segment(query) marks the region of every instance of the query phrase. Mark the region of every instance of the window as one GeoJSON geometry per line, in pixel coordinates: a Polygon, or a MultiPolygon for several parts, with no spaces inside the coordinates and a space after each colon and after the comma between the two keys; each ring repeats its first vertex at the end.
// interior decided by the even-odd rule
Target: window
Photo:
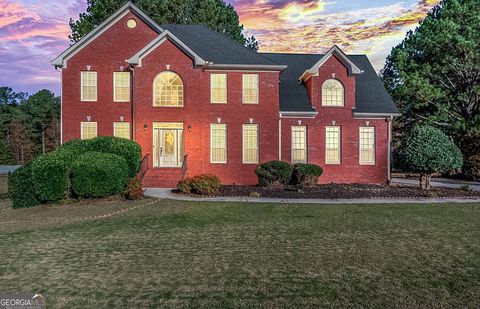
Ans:
{"type": "Polygon", "coordinates": [[[211,103],[227,103],[227,75],[225,74],[211,74],[210,76],[211,98],[211,103]]]}
{"type": "Polygon", "coordinates": [[[342,84],[337,80],[333,79],[328,79],[330,80],[325,81],[322,87],[322,106],[344,106],[344,88],[342,84]]]}
{"type": "Polygon", "coordinates": [[[243,93],[242,102],[245,104],[258,104],[259,88],[258,74],[243,74],[243,93]]]}
{"type": "Polygon", "coordinates": [[[375,127],[360,127],[359,136],[359,144],[360,152],[359,157],[360,155],[359,163],[362,165],[375,165],[375,127]]]}
{"type": "Polygon", "coordinates": [[[114,72],[114,101],[117,102],[129,102],[130,100],[130,73],[128,72],[114,72]]]}
{"type": "Polygon", "coordinates": [[[97,122],[81,122],[81,138],[82,140],[91,139],[97,137],[97,122]]]}
{"type": "Polygon", "coordinates": [[[169,71],[165,71],[158,74],[154,80],[153,85],[153,105],[156,106],[179,107],[183,106],[183,96],[184,90],[183,83],[179,75],[173,72],[169,71]]]}
{"type": "Polygon", "coordinates": [[[114,136],[117,137],[121,138],[130,139],[130,123],[128,122],[114,122],[114,136]]]}
{"type": "Polygon", "coordinates": [[[291,163],[307,163],[307,131],[306,126],[292,126],[292,154],[291,163]]]}
{"type": "Polygon", "coordinates": [[[226,131],[227,129],[226,124],[211,124],[211,135],[210,133],[211,139],[211,163],[227,163],[226,138],[226,131]]]}
{"type": "Polygon", "coordinates": [[[341,154],[341,131],[340,127],[336,126],[327,126],[326,129],[326,164],[340,164],[341,157],[340,152],[341,154]]]}
{"type": "Polygon", "coordinates": [[[86,71],[82,71],[81,74],[81,101],[97,101],[97,72],[86,71]]]}
{"type": "Polygon", "coordinates": [[[243,127],[243,163],[258,163],[258,124],[244,124],[243,127]]]}

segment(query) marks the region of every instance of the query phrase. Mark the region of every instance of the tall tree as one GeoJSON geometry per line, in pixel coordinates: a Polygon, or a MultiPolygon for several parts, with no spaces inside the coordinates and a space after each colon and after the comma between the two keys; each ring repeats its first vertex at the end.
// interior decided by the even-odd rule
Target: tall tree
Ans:
{"type": "MultiPolygon", "coordinates": [[[[240,24],[238,15],[232,5],[226,3],[222,0],[134,0],[133,2],[158,24],[166,24],[170,23],[185,24],[203,24],[225,35],[244,45],[246,40],[243,34],[243,25],[240,24]]],[[[72,42],[76,42],[92,30],[116,11],[127,1],[123,0],[87,0],[87,12],[79,14],[79,20],[70,19],[70,25],[72,33],[69,37],[72,42]]]]}
{"type": "Polygon", "coordinates": [[[402,115],[396,125],[397,132],[405,132],[412,128],[415,124],[422,123],[434,125],[441,128],[453,137],[467,159],[475,153],[480,153],[480,149],[477,145],[480,137],[480,16],[477,12],[480,7],[480,0],[442,0],[439,5],[435,6],[415,31],[410,31],[402,43],[393,48],[382,71],[383,82],[402,111],[402,115]]]}

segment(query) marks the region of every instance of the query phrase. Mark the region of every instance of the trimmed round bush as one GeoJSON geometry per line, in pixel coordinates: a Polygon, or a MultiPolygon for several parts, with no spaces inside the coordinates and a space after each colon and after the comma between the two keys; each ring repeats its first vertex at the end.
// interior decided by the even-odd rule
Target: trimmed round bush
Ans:
{"type": "Polygon", "coordinates": [[[23,208],[32,207],[40,204],[35,195],[35,191],[33,183],[32,165],[29,163],[23,166],[22,166],[17,169],[9,176],[8,181],[8,191],[9,196],[12,201],[12,208],[23,208]]]}
{"type": "Polygon", "coordinates": [[[184,193],[194,193],[200,195],[210,195],[218,193],[220,189],[221,185],[220,179],[216,176],[211,174],[200,174],[193,177],[184,179],[178,182],[177,187],[178,190],[184,193]]]}
{"type": "Polygon", "coordinates": [[[87,152],[79,157],[72,165],[72,189],[75,194],[80,197],[104,197],[121,193],[125,187],[129,179],[129,172],[126,160],[120,156],[112,154],[97,152],[87,152]]]}
{"type": "Polygon", "coordinates": [[[319,177],[323,174],[323,170],[320,166],[313,164],[308,164],[296,163],[293,168],[292,179],[292,183],[296,185],[307,187],[311,187],[317,185],[319,177]]]}
{"type": "Polygon", "coordinates": [[[69,196],[69,161],[59,152],[52,152],[40,156],[34,160],[32,162],[33,183],[37,199],[42,203],[49,203],[62,200],[69,196]]]}
{"type": "Polygon", "coordinates": [[[279,161],[271,161],[258,165],[255,172],[259,180],[259,184],[263,186],[271,186],[284,185],[289,183],[291,179],[293,168],[290,164],[285,162],[279,161]]]}

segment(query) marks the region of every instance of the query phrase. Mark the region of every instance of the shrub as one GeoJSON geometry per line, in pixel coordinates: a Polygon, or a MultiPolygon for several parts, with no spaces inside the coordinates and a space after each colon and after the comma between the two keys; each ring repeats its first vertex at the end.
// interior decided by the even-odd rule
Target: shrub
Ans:
{"type": "Polygon", "coordinates": [[[69,196],[69,170],[70,164],[60,152],[52,152],[40,156],[34,160],[32,162],[33,186],[38,200],[42,203],[49,203],[59,201],[69,196]]]}
{"type": "Polygon", "coordinates": [[[409,171],[419,173],[420,175],[420,185],[422,189],[430,189],[430,180],[433,173],[440,172],[446,172],[452,169],[457,169],[462,167],[463,161],[463,157],[459,148],[454,144],[452,140],[439,129],[429,126],[417,126],[410,132],[402,143],[400,151],[400,155],[409,171]]]}
{"type": "Polygon", "coordinates": [[[320,166],[313,164],[306,164],[298,163],[293,166],[292,179],[292,183],[299,186],[304,187],[311,187],[317,185],[318,179],[322,174],[324,170],[320,166]]]}
{"type": "Polygon", "coordinates": [[[271,161],[258,165],[255,172],[259,180],[260,185],[269,187],[281,185],[282,186],[289,183],[292,175],[293,167],[288,163],[280,161],[271,161]]]}
{"type": "Polygon", "coordinates": [[[194,193],[200,195],[210,195],[218,193],[220,189],[221,185],[220,179],[216,176],[211,174],[200,174],[191,178],[187,178],[178,182],[177,187],[178,190],[184,193],[194,193]]]}
{"type": "Polygon", "coordinates": [[[120,156],[112,154],[96,152],[87,152],[79,157],[72,165],[72,188],[74,193],[80,197],[104,197],[116,194],[121,193],[125,187],[129,179],[128,172],[128,166],[126,160],[120,156]]]}
{"type": "Polygon", "coordinates": [[[464,171],[465,169],[465,175],[469,178],[473,179],[474,180],[480,180],[480,154],[475,154],[477,155],[470,156],[467,160],[466,159],[464,171]]]}
{"type": "Polygon", "coordinates": [[[9,196],[12,201],[12,208],[25,208],[35,206],[39,204],[39,202],[36,197],[33,182],[32,167],[31,162],[17,169],[9,176],[8,181],[8,192],[9,196]]]}
{"type": "Polygon", "coordinates": [[[130,180],[127,186],[122,194],[123,197],[128,200],[136,200],[140,199],[144,197],[144,190],[143,190],[141,181],[139,177],[135,176],[134,178],[130,179],[130,180]]]}

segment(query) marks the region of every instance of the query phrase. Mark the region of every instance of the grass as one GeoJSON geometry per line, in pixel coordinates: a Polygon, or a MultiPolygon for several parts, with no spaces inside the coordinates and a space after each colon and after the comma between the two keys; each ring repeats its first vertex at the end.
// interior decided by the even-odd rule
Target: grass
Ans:
{"type": "Polygon", "coordinates": [[[44,206],[30,209],[10,210],[7,200],[0,200],[0,292],[38,292],[46,295],[50,307],[273,307],[480,307],[480,204],[398,205],[304,205],[190,202],[163,200],[103,219],[92,219],[90,215],[100,216],[119,210],[125,210],[149,201],[134,202],[108,201],[101,204],[90,203],[61,206],[44,206]]]}

